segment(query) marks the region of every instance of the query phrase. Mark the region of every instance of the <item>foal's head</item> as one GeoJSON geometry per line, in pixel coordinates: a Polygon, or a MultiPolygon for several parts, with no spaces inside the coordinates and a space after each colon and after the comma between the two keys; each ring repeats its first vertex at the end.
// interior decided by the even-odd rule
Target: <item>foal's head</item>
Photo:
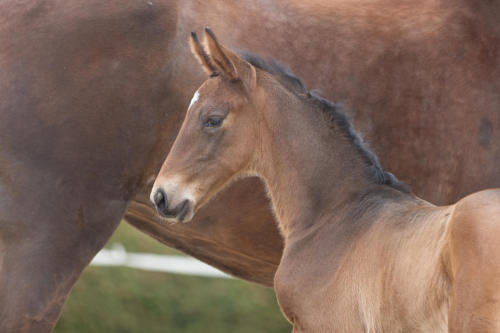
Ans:
{"type": "Polygon", "coordinates": [[[234,178],[251,170],[255,151],[259,144],[259,129],[258,94],[256,94],[257,75],[255,67],[218,43],[213,33],[207,28],[205,32],[205,43],[204,47],[199,43],[195,33],[191,35],[191,49],[203,68],[210,76],[195,93],[192,99],[180,131],[168,156],[164,163],[154,184],[151,196],[151,201],[159,213],[171,221],[186,222],[192,219],[194,212],[234,178]]]}
{"type": "MultiPolygon", "coordinates": [[[[257,57],[248,54],[243,58],[219,44],[211,31],[205,29],[205,48],[200,45],[194,33],[191,37],[192,51],[210,77],[195,93],[180,131],[168,156],[162,167],[153,187],[151,200],[161,215],[177,222],[189,221],[197,208],[205,203],[226,184],[240,175],[257,174],[265,178],[267,184],[274,182],[277,175],[273,171],[279,163],[277,154],[283,157],[281,165],[293,165],[292,171],[302,167],[305,179],[317,175],[321,166],[328,174],[322,174],[321,184],[330,190],[332,184],[325,181],[336,181],[340,174],[349,186],[372,183],[391,186],[404,192],[408,191],[406,186],[381,167],[376,156],[364,144],[345,115],[339,111],[337,106],[307,91],[300,80],[274,63],[266,63],[257,57]],[[322,112],[294,112],[312,108],[322,112]],[[274,143],[286,143],[280,148],[270,148],[274,143]],[[297,132],[307,136],[299,140],[295,140],[297,132]],[[335,154],[328,150],[334,146],[335,154]],[[325,118],[331,121],[326,124],[325,118]],[[302,159],[302,165],[297,164],[302,159]],[[292,150],[297,154],[290,154],[292,150]]],[[[287,179],[281,168],[279,175],[287,179]]]]}

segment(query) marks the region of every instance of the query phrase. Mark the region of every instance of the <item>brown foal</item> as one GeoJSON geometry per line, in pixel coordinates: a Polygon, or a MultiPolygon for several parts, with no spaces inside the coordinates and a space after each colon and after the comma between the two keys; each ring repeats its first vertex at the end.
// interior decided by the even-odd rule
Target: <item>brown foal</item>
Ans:
{"type": "Polygon", "coordinates": [[[204,48],[193,33],[191,40],[192,51],[210,76],[194,95],[180,132],[154,184],[151,198],[159,213],[171,221],[188,222],[197,209],[233,180],[241,176],[258,175],[266,185],[279,226],[285,241],[284,253],[275,278],[275,287],[281,310],[299,332],[500,332],[500,220],[500,190],[491,190],[475,193],[450,206],[438,207],[416,197],[392,175],[382,169],[376,157],[364,144],[339,107],[307,91],[300,80],[274,62],[249,54],[238,55],[219,44],[210,30],[206,28],[204,48]]]}

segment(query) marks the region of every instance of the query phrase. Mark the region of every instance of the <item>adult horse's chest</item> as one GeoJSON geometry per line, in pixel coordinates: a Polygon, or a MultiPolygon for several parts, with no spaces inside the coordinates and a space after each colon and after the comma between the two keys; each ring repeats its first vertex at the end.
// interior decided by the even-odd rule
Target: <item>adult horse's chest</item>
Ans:
{"type": "Polygon", "coordinates": [[[448,307],[444,283],[434,260],[428,258],[433,249],[423,250],[419,253],[408,253],[409,261],[402,261],[400,255],[417,244],[405,244],[400,242],[400,247],[385,246],[385,242],[393,243],[393,239],[403,235],[397,235],[385,240],[380,237],[375,237],[373,243],[363,238],[363,242],[344,246],[342,250],[331,248],[325,253],[327,245],[332,243],[327,233],[297,243],[289,242],[285,248],[284,255],[275,278],[275,287],[279,303],[284,313],[300,332],[446,332],[448,307]],[[419,260],[418,255],[424,259],[419,260]]]}

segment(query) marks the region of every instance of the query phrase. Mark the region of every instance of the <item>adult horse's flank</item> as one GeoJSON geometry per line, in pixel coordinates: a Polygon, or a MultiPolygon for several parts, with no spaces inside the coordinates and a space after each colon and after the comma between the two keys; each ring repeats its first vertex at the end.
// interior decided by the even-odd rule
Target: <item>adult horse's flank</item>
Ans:
{"type": "Polygon", "coordinates": [[[275,277],[275,287],[281,308],[297,332],[499,332],[500,325],[500,191],[492,190],[475,193],[450,206],[437,207],[414,196],[393,176],[382,169],[375,155],[366,148],[346,117],[335,105],[305,90],[300,80],[274,63],[268,63],[253,55],[238,56],[218,43],[210,30],[206,28],[205,51],[193,34],[191,41],[193,51],[210,78],[195,93],[180,132],[154,184],[151,198],[161,215],[178,222],[189,221],[196,210],[233,179],[246,175],[258,175],[266,184],[279,225],[285,240],[284,254],[275,277]]]}

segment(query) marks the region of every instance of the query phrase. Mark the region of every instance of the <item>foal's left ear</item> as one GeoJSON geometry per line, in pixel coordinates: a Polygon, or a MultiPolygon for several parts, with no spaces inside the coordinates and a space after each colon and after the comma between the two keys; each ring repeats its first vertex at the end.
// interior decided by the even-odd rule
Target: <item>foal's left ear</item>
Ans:
{"type": "Polygon", "coordinates": [[[218,42],[214,34],[210,28],[206,27],[205,30],[205,46],[210,57],[213,61],[214,65],[218,68],[221,75],[232,80],[242,80],[244,84],[254,86],[256,79],[256,71],[254,67],[235,53],[222,45],[218,42]]]}

